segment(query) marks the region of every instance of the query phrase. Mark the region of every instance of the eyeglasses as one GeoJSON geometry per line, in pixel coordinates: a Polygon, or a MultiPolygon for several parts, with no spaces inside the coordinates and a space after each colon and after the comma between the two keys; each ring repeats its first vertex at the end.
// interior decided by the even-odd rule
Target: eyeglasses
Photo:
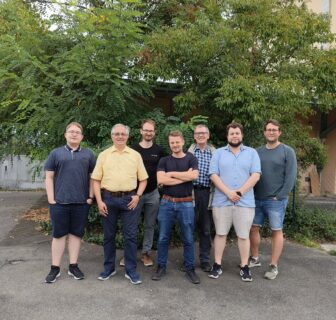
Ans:
{"type": "Polygon", "coordinates": [[[75,131],[71,130],[69,131],[67,131],[67,133],[72,134],[80,135],[83,133],[79,131],[75,131]]]}
{"type": "Polygon", "coordinates": [[[209,133],[207,132],[195,132],[194,134],[195,136],[206,135],[209,133]]]}
{"type": "Polygon", "coordinates": [[[155,130],[141,129],[143,132],[148,133],[154,133],[155,131],[155,130]]]}
{"type": "Polygon", "coordinates": [[[112,133],[113,136],[125,137],[129,135],[125,133],[112,133]]]}
{"type": "Polygon", "coordinates": [[[272,133],[278,132],[280,130],[278,129],[266,129],[265,131],[272,133]]]}

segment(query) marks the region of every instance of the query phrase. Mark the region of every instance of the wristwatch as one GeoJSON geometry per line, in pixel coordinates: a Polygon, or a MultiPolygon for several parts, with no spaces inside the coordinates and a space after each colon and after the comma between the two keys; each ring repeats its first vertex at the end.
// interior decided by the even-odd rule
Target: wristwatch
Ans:
{"type": "Polygon", "coordinates": [[[237,191],[236,194],[241,197],[242,195],[243,194],[239,191],[237,191]]]}

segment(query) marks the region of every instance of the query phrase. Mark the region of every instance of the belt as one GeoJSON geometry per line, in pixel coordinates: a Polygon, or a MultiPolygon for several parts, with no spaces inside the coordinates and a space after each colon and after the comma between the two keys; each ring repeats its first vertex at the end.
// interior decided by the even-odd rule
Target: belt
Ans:
{"type": "Polygon", "coordinates": [[[208,187],[200,185],[193,185],[194,189],[210,189],[210,187],[208,187]]]}
{"type": "Polygon", "coordinates": [[[106,193],[107,193],[112,196],[115,197],[119,198],[122,197],[130,195],[133,195],[135,192],[135,190],[127,191],[120,191],[114,192],[104,189],[101,190],[106,193]]]}
{"type": "Polygon", "coordinates": [[[192,202],[192,196],[187,197],[175,198],[167,195],[163,195],[163,199],[165,199],[172,202],[192,202]]]}

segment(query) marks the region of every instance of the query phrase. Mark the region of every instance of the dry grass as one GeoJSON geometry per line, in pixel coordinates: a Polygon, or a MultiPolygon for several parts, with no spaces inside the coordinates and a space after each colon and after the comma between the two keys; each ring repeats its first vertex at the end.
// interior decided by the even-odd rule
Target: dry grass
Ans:
{"type": "Polygon", "coordinates": [[[41,208],[37,209],[32,209],[28,211],[22,215],[21,219],[28,220],[36,222],[46,222],[50,220],[49,215],[49,209],[47,208],[41,208]]]}

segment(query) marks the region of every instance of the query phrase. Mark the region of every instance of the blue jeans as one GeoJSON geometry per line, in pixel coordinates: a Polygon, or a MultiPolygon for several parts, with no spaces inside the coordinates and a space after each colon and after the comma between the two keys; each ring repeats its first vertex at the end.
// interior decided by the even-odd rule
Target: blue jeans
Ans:
{"type": "Polygon", "coordinates": [[[131,196],[125,196],[120,198],[111,196],[108,192],[103,192],[102,199],[106,204],[108,211],[107,217],[102,217],[104,236],[103,246],[104,250],[104,271],[109,272],[115,270],[116,245],[115,241],[118,217],[121,216],[124,241],[124,248],[125,270],[128,274],[136,272],[137,262],[137,237],[139,214],[139,205],[133,210],[128,209],[127,205],[131,200],[131,196]]]}
{"type": "Polygon", "coordinates": [[[144,235],[142,247],[142,253],[150,253],[153,244],[154,230],[156,222],[159,207],[160,203],[160,196],[157,188],[151,192],[143,194],[143,195],[140,199],[139,205],[140,211],[142,210],[144,214],[144,235]]]}
{"type": "Polygon", "coordinates": [[[253,221],[253,225],[261,227],[263,226],[265,218],[268,218],[271,230],[283,230],[283,223],[288,202],[288,197],[287,197],[283,199],[278,199],[270,198],[259,200],[255,200],[256,207],[255,210],[255,216],[253,221]]]}
{"type": "Polygon", "coordinates": [[[162,199],[160,204],[158,216],[159,227],[160,231],[159,230],[158,251],[157,264],[166,268],[168,257],[168,251],[172,229],[176,219],[180,226],[184,250],[184,265],[187,270],[193,269],[195,265],[194,240],[193,236],[195,215],[192,202],[181,202],[177,203],[164,199],[162,199]]]}

